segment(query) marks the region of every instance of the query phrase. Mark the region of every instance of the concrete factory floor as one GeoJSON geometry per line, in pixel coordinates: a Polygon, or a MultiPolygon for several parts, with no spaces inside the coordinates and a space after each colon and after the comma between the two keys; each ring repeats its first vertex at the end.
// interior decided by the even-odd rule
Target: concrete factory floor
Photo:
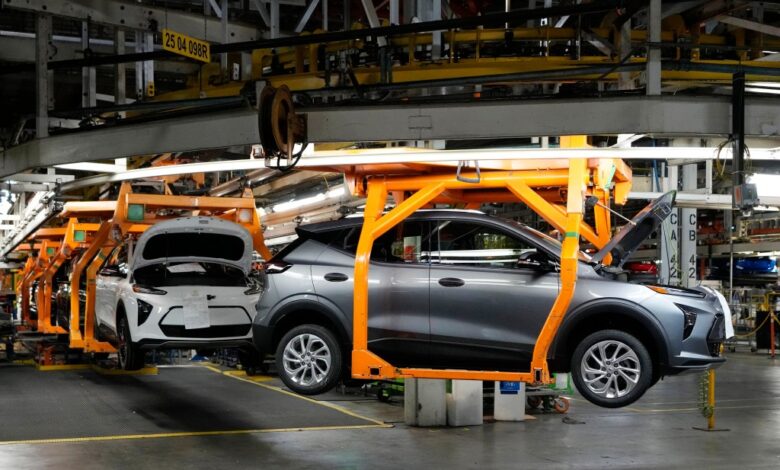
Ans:
{"type": "MultiPolygon", "coordinates": [[[[240,428],[223,434],[202,419],[196,419],[181,409],[162,417],[153,415],[157,408],[143,409],[146,400],[159,404],[150,385],[164,381],[143,378],[145,399],[100,398],[106,395],[89,387],[106,387],[105,380],[70,380],[68,387],[81,387],[85,402],[58,401],[58,388],[72,401],[76,398],[54,374],[84,374],[84,371],[40,372],[34,380],[27,374],[11,373],[11,366],[0,367],[0,424],[7,439],[0,443],[0,469],[125,468],[193,469],[200,468],[562,468],[777,468],[780,461],[780,364],[764,356],[736,352],[718,372],[716,426],[730,431],[705,433],[692,428],[707,425],[698,408],[699,375],[677,377],[661,381],[633,406],[616,410],[597,408],[576,396],[565,421],[559,413],[537,413],[534,419],[519,423],[492,423],[464,428],[414,428],[404,425],[402,404],[385,404],[370,397],[332,393],[319,397],[328,407],[275,390],[277,379],[250,383],[219,375],[212,368],[214,388],[200,374],[196,380],[187,374],[179,374],[174,394],[168,383],[165,406],[172,406],[178,394],[194,415],[206,414],[240,428]],[[131,423],[142,431],[130,434],[119,428],[115,435],[81,426],[68,407],[78,405],[86,424],[95,419],[88,404],[115,420],[126,400],[134,408],[131,423]],[[64,430],[79,429],[73,439],[24,441],[36,436],[29,426],[41,426],[40,409],[45,408],[52,427],[68,417],[64,430]],[[22,394],[32,386],[44,386],[51,382],[47,400],[27,409],[8,393],[22,394]],[[235,381],[242,389],[232,398],[230,386],[223,381],[235,381]],[[169,429],[168,433],[148,433],[149,425],[169,429]],[[334,413],[333,405],[349,411],[341,417],[334,413]],[[385,427],[359,417],[366,417],[389,424],[385,427]],[[192,426],[202,426],[206,432],[198,433],[192,426]],[[209,392],[222,393],[209,401],[209,392]]],[[[160,377],[172,376],[178,372],[160,368],[160,377]]],[[[139,386],[131,386],[127,393],[138,393],[139,386]]]]}

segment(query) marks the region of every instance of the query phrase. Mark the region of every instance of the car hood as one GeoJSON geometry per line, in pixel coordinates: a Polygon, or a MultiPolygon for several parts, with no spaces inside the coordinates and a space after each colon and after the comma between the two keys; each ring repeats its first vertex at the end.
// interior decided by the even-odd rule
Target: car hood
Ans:
{"type": "Polygon", "coordinates": [[[627,224],[597,253],[592,258],[593,262],[602,263],[607,254],[612,254],[612,259],[610,265],[616,267],[621,267],[632,253],[641,245],[648,236],[657,230],[662,222],[671,214],[677,191],[670,191],[649,204],[644,208],[627,224]]]}
{"type": "Polygon", "coordinates": [[[227,264],[242,270],[246,275],[251,271],[253,244],[251,235],[247,229],[235,223],[212,217],[185,217],[159,223],[146,230],[139,238],[135,248],[135,253],[129,267],[132,270],[153,264],[179,262],[210,262],[227,264]]]}

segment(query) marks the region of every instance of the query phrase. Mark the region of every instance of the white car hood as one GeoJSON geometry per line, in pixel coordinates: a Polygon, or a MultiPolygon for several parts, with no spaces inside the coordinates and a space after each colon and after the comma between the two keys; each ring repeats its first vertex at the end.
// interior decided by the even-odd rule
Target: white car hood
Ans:
{"type": "Polygon", "coordinates": [[[227,264],[237,268],[248,274],[251,269],[253,246],[252,237],[248,230],[238,224],[213,217],[184,217],[159,223],[146,230],[138,239],[129,268],[133,270],[146,266],[162,263],[202,261],[227,264]],[[167,236],[170,241],[182,240],[176,235],[185,235],[187,243],[173,243],[177,246],[166,246],[164,250],[159,250],[167,236]],[[205,235],[202,244],[197,240],[200,235],[205,235]],[[220,235],[227,238],[214,238],[220,235]],[[215,244],[215,239],[220,241],[215,244]]]}

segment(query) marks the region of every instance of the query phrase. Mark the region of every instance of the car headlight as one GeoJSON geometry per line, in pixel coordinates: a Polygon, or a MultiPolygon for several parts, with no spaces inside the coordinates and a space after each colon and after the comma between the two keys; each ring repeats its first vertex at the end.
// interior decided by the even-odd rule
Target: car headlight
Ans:
{"type": "Polygon", "coordinates": [[[258,294],[262,293],[263,287],[263,283],[258,279],[254,277],[249,277],[247,283],[248,289],[244,291],[244,295],[251,295],[258,294]]]}
{"type": "Polygon", "coordinates": [[[696,322],[697,316],[697,312],[692,308],[684,305],[678,304],[674,304],[684,313],[684,320],[683,339],[687,339],[691,334],[694,328],[696,322]]]}
{"type": "Polygon", "coordinates": [[[157,295],[166,295],[167,291],[150,286],[146,286],[138,284],[132,284],[132,290],[136,293],[150,294],[157,295]]]}
{"type": "Polygon", "coordinates": [[[152,305],[142,300],[137,299],[138,311],[138,326],[141,326],[147,320],[153,309],[152,305]]]}

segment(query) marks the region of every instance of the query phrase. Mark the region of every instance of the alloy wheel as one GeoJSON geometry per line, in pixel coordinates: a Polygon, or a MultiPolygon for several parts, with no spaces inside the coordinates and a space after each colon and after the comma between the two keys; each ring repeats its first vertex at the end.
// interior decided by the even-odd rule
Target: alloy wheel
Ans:
{"type": "Polygon", "coordinates": [[[629,346],[621,341],[613,340],[605,340],[593,344],[583,355],[581,363],[581,376],[584,383],[592,393],[604,398],[611,399],[624,397],[632,391],[638,383],[642,373],[640,361],[636,352],[629,346]]]}
{"type": "Polygon", "coordinates": [[[323,339],[310,333],[303,333],[290,339],[284,349],[283,356],[283,365],[286,373],[292,381],[303,386],[309,386],[321,383],[327,379],[331,368],[331,351],[323,339]]]}

